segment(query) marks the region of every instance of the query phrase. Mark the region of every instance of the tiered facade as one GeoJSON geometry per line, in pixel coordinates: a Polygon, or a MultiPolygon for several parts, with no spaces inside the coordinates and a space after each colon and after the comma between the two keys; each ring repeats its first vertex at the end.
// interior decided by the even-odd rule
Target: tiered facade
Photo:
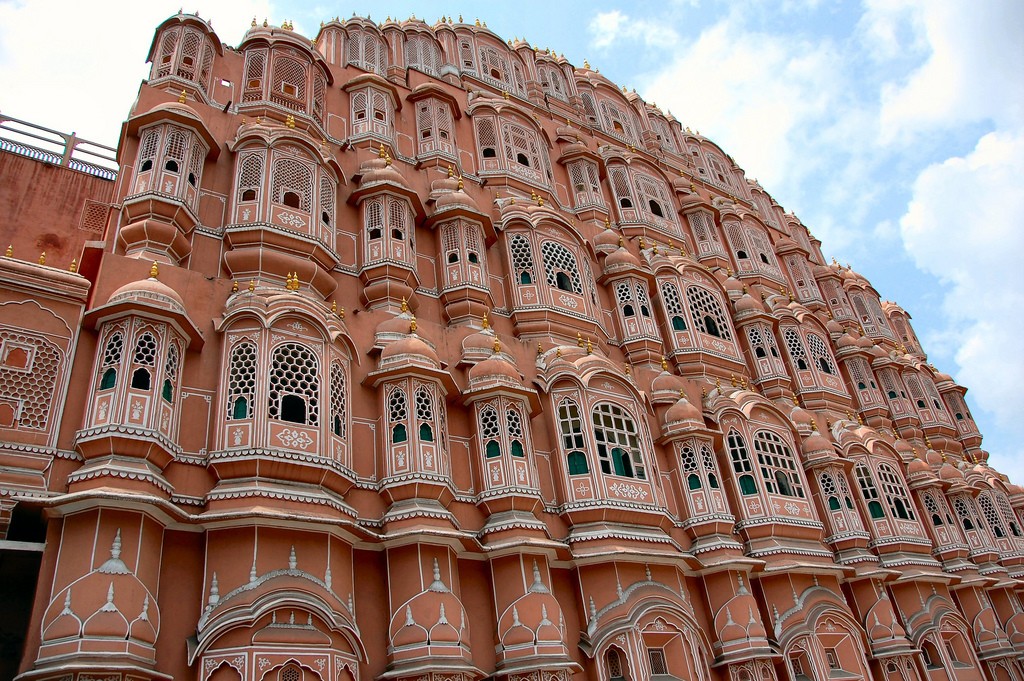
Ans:
{"type": "Polygon", "coordinates": [[[989,467],[960,385],[927,363],[906,311],[881,297],[862,275],[824,259],[819,242],[712,142],[590,68],[462,21],[329,20],[313,39],[256,21],[234,49],[197,16],[177,15],[158,26],[149,57],[153,67],[122,130],[103,240],[85,241],[74,223],[36,225],[83,245],[75,264],[38,259],[24,230],[0,265],[0,502],[9,534],[2,549],[38,552],[38,577],[17,678],[24,681],[248,681],[669,679],[751,681],[842,679],[921,681],[1024,680],[1024,492],[989,467]]]}

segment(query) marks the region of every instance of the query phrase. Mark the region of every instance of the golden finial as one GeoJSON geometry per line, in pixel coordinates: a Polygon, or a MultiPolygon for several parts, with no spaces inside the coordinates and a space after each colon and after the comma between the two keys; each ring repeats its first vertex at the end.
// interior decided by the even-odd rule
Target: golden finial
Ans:
{"type": "Polygon", "coordinates": [[[496,337],[495,337],[492,348],[493,350],[493,354],[499,354],[501,351],[501,347],[500,340],[496,337]]]}
{"type": "Polygon", "coordinates": [[[538,197],[538,196],[535,191],[531,188],[531,200],[533,201],[537,201],[538,197]]]}
{"type": "Polygon", "coordinates": [[[605,220],[605,229],[607,230],[611,230],[610,221],[607,217],[605,220]]]}
{"type": "Polygon", "coordinates": [[[478,17],[475,21],[475,26],[479,27],[482,25],[478,17]]]}
{"type": "Polygon", "coordinates": [[[847,410],[846,414],[847,418],[847,420],[851,421],[855,420],[851,411],[847,410]]]}
{"type": "Polygon", "coordinates": [[[73,259],[70,264],[69,267],[69,272],[73,273],[77,273],[78,269],[77,259],[73,259]]]}
{"type": "Polygon", "coordinates": [[[792,402],[795,407],[799,407],[799,400],[795,392],[792,396],[792,402]]]}
{"type": "Polygon", "coordinates": [[[45,265],[46,261],[46,254],[44,250],[43,252],[41,252],[39,257],[38,262],[41,265],[45,265]]]}
{"type": "Polygon", "coordinates": [[[457,186],[458,190],[462,190],[464,189],[464,185],[463,178],[460,176],[458,179],[457,186]]]}
{"type": "Polygon", "coordinates": [[[9,258],[14,256],[13,255],[13,246],[9,244],[5,251],[5,256],[9,258]]]}
{"type": "Polygon", "coordinates": [[[830,432],[832,428],[832,423],[830,419],[831,418],[826,417],[826,427],[830,432]]]}
{"type": "Polygon", "coordinates": [[[583,348],[584,346],[584,342],[582,336],[580,332],[577,332],[577,347],[583,348]]]}
{"type": "Polygon", "coordinates": [[[538,205],[539,207],[543,207],[544,205],[544,198],[542,197],[538,197],[538,205]]]}
{"type": "Polygon", "coordinates": [[[451,179],[454,175],[453,167],[450,165],[448,165],[447,170],[447,177],[451,179]]]}
{"type": "Polygon", "coordinates": [[[251,294],[254,291],[255,287],[255,279],[251,279],[249,282],[248,286],[248,290],[251,294]]]}
{"type": "Polygon", "coordinates": [[[290,114],[286,117],[285,125],[290,129],[294,129],[296,126],[295,119],[294,115],[290,114]]]}
{"type": "Polygon", "coordinates": [[[542,345],[538,342],[537,349],[537,356],[541,356],[543,354],[543,350],[542,345]]]}
{"type": "Polygon", "coordinates": [[[482,329],[485,330],[490,329],[488,317],[486,312],[485,311],[481,319],[482,329]]]}
{"type": "Polygon", "coordinates": [[[178,99],[178,103],[180,104],[184,104],[187,100],[187,93],[186,89],[182,89],[178,99]]]}
{"type": "Polygon", "coordinates": [[[583,64],[584,68],[589,70],[591,67],[588,60],[586,59],[585,59],[583,64]]]}
{"type": "Polygon", "coordinates": [[[409,334],[415,334],[417,330],[418,325],[415,316],[413,316],[410,321],[409,334]]]}
{"type": "Polygon", "coordinates": [[[505,100],[509,100],[510,99],[510,95],[508,91],[504,91],[503,90],[502,95],[505,100]]]}
{"type": "Polygon", "coordinates": [[[640,250],[643,250],[645,247],[645,242],[643,238],[643,236],[640,236],[638,241],[640,250]]]}
{"type": "Polygon", "coordinates": [[[158,278],[159,272],[158,263],[155,261],[153,261],[149,273],[150,278],[154,279],[158,278]]]}
{"type": "Polygon", "coordinates": [[[458,18],[458,23],[463,23],[463,16],[461,13],[458,18]]]}
{"type": "Polygon", "coordinates": [[[860,425],[864,425],[864,421],[862,415],[858,413],[856,417],[859,424],[860,425]]]}
{"type": "Polygon", "coordinates": [[[257,21],[255,16],[253,16],[253,18],[251,22],[251,27],[255,28],[256,26],[257,28],[257,21]]]}
{"type": "Polygon", "coordinates": [[[624,247],[624,237],[620,234],[618,238],[618,244],[619,248],[624,247]]]}
{"type": "Polygon", "coordinates": [[[269,23],[267,18],[265,18],[263,23],[263,27],[266,28],[269,26],[269,23]]]}
{"type": "Polygon", "coordinates": [[[658,255],[658,246],[657,242],[654,242],[652,251],[654,255],[658,255]]]}
{"type": "Polygon", "coordinates": [[[716,389],[721,390],[721,382],[720,377],[716,377],[715,381],[715,385],[716,389]]]}
{"type": "Polygon", "coordinates": [[[509,204],[510,205],[515,205],[515,197],[513,196],[514,197],[510,197],[509,204]]]}
{"type": "Polygon", "coordinates": [[[667,372],[668,370],[668,365],[666,357],[663,354],[661,357],[661,364],[662,370],[667,372]]]}
{"type": "Polygon", "coordinates": [[[833,314],[831,310],[828,310],[827,314],[829,320],[834,320],[834,318],[833,314]]]}
{"type": "Polygon", "coordinates": [[[332,299],[331,312],[336,314],[337,312],[337,305],[336,300],[332,299]]]}
{"type": "Polygon", "coordinates": [[[738,382],[736,377],[735,374],[730,374],[730,380],[731,384],[734,388],[738,387],[738,382]]]}
{"type": "Polygon", "coordinates": [[[387,153],[385,149],[385,147],[383,143],[381,143],[379,147],[378,157],[382,159],[386,157],[387,153]]]}
{"type": "Polygon", "coordinates": [[[403,297],[401,301],[400,312],[404,313],[408,312],[408,305],[405,297],[403,297]]]}
{"type": "Polygon", "coordinates": [[[586,350],[588,355],[592,353],[593,349],[593,346],[590,338],[588,337],[586,344],[586,350]]]}
{"type": "Polygon", "coordinates": [[[391,166],[392,164],[392,159],[388,153],[385,157],[385,162],[386,166],[391,166]]]}
{"type": "Polygon", "coordinates": [[[811,428],[813,432],[817,433],[818,431],[817,425],[815,420],[812,419],[811,424],[811,428]]]}
{"type": "Polygon", "coordinates": [[[239,289],[238,283],[237,280],[234,280],[232,286],[231,292],[233,293],[237,293],[239,289]]]}
{"type": "Polygon", "coordinates": [[[706,386],[702,386],[701,391],[701,397],[702,401],[706,399],[707,397],[707,393],[706,386]]]}
{"type": "Polygon", "coordinates": [[[343,307],[339,308],[338,315],[340,319],[344,320],[345,318],[345,309],[346,308],[343,307]]]}
{"type": "Polygon", "coordinates": [[[747,380],[745,376],[741,376],[741,382],[740,380],[741,386],[744,390],[748,389],[748,384],[747,380]]]}

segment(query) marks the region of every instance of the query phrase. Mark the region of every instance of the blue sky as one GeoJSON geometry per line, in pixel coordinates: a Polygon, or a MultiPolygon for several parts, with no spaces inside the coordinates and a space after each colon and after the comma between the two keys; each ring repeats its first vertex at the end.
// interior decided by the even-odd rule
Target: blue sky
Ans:
{"type": "MultiPolygon", "coordinates": [[[[183,8],[210,19],[224,43],[237,45],[252,18],[294,22],[297,31],[313,36],[321,22],[342,12],[375,18],[418,16],[431,22],[443,15],[481,20],[504,38],[522,37],[582,65],[584,58],[615,82],[629,87],[719,143],[744,169],[823,240],[825,252],[869,278],[884,299],[894,299],[909,311],[931,362],[969,388],[968,399],[996,467],[1024,484],[1024,315],[1021,260],[1024,253],[1024,43],[1017,34],[1024,25],[1024,3],[1015,0],[957,1],[870,0],[861,3],[820,0],[732,1],[443,3],[322,3],[222,0],[183,8]]],[[[0,112],[112,145],[147,68],[145,61],[155,25],[180,9],[180,2],[107,2],[102,11],[86,2],[0,0],[0,112]]]]}

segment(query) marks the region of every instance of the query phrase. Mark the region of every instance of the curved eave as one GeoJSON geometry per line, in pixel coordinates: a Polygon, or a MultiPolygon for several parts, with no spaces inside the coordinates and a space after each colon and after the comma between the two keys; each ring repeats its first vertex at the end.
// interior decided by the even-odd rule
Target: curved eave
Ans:
{"type": "Polygon", "coordinates": [[[125,134],[136,136],[143,127],[160,122],[171,121],[187,127],[198,133],[202,138],[208,149],[206,159],[216,161],[220,153],[220,146],[217,139],[211,132],[199,115],[182,107],[164,104],[137,115],[130,117],[125,124],[125,134]]]}
{"type": "Polygon", "coordinates": [[[156,320],[167,321],[181,335],[188,340],[188,349],[196,351],[201,350],[205,342],[203,334],[186,313],[173,311],[163,307],[150,304],[143,300],[125,300],[103,305],[87,312],[83,319],[84,323],[91,329],[95,329],[104,323],[108,321],[134,315],[156,320]]]}

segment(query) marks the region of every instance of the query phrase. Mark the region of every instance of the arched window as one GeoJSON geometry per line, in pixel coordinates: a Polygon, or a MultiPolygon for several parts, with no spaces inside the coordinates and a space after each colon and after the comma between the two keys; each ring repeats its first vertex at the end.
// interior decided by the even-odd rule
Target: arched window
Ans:
{"type": "Polygon", "coordinates": [[[567,167],[574,194],[576,208],[605,205],[600,182],[598,168],[593,162],[583,159],[569,162],[567,167]]]}
{"type": "Polygon", "coordinates": [[[774,432],[765,430],[755,432],[753,440],[754,449],[757,455],[757,461],[768,492],[788,496],[803,498],[804,492],[792,451],[786,442],[774,432]]]}
{"type": "Polygon", "coordinates": [[[752,472],[752,464],[742,435],[734,429],[731,429],[727,437],[727,443],[733,468],[740,486],[740,490],[743,495],[750,495],[757,494],[757,487],[752,472]]]}
{"type": "Polygon", "coordinates": [[[353,30],[348,36],[347,63],[384,77],[386,69],[386,50],[382,40],[376,36],[369,33],[357,30],[353,30]]]}
{"type": "Polygon", "coordinates": [[[99,390],[107,390],[116,386],[117,371],[121,361],[123,346],[123,336],[118,332],[114,332],[108,339],[104,349],[101,364],[101,377],[99,390]]]}
{"type": "Polygon", "coordinates": [[[239,203],[256,202],[259,198],[264,180],[264,152],[252,152],[241,156],[238,164],[237,187],[237,199],[239,203]]]}
{"type": "Polygon", "coordinates": [[[695,285],[686,287],[686,296],[695,325],[698,330],[708,335],[720,338],[727,341],[732,341],[731,327],[726,317],[721,304],[716,296],[706,289],[695,285]]]}
{"type": "Polygon", "coordinates": [[[808,346],[810,353],[821,372],[834,376],[838,375],[832,356],[824,342],[819,336],[813,333],[808,333],[807,338],[808,346]]]}
{"type": "Polygon", "coordinates": [[[670,281],[662,281],[659,285],[659,289],[666,314],[670,322],[673,331],[686,331],[687,327],[685,315],[678,288],[674,282],[670,281]]]}
{"type": "Polygon", "coordinates": [[[446,102],[433,98],[429,98],[416,102],[416,110],[418,154],[443,153],[455,156],[455,142],[452,130],[453,126],[450,108],[446,102]]]}
{"type": "Polygon", "coordinates": [[[499,441],[501,432],[498,413],[493,407],[489,406],[480,411],[479,422],[479,429],[480,435],[485,444],[485,454],[486,458],[495,458],[501,456],[501,450],[499,441]]]}
{"type": "Polygon", "coordinates": [[[868,506],[869,514],[872,519],[881,519],[885,517],[884,511],[879,500],[879,494],[871,471],[867,465],[863,463],[858,463],[855,468],[855,471],[862,494],[868,506]]]}
{"type": "Polygon", "coordinates": [[[953,498],[953,507],[955,512],[959,519],[964,530],[976,530],[976,519],[974,510],[971,503],[963,495],[959,495],[953,498]]]}
{"type": "Polygon", "coordinates": [[[153,335],[147,331],[139,336],[136,343],[132,361],[134,369],[131,380],[131,388],[141,390],[147,390],[151,389],[152,372],[155,365],[157,342],[153,335]]]}
{"type": "Polygon", "coordinates": [[[279,677],[279,681],[302,681],[303,677],[301,670],[296,666],[291,664],[284,667],[280,673],[279,677]]]}
{"type": "Polygon", "coordinates": [[[997,538],[1006,538],[1006,533],[1002,521],[992,501],[990,492],[984,492],[978,496],[978,502],[985,520],[993,534],[997,538]]]}
{"type": "Polygon", "coordinates": [[[419,438],[420,442],[435,442],[435,426],[436,416],[434,406],[433,390],[424,384],[415,391],[415,412],[419,438]]]}
{"type": "Polygon", "coordinates": [[[313,177],[313,170],[311,166],[296,159],[290,158],[276,158],[272,170],[272,201],[308,213],[312,213],[313,177]]]}
{"type": "Polygon", "coordinates": [[[720,487],[716,473],[716,467],[714,461],[714,455],[708,443],[689,440],[679,448],[681,469],[689,490],[701,489],[706,483],[709,488],[716,489],[720,487]]]}
{"type": "Polygon", "coordinates": [[[435,41],[426,35],[414,34],[406,38],[405,47],[406,63],[408,68],[415,68],[435,77],[439,74],[442,63],[440,51],[435,41]]]}
{"type": "Polygon", "coordinates": [[[884,493],[893,516],[904,520],[915,520],[913,507],[901,477],[894,468],[885,463],[880,463],[877,468],[878,475],[883,493],[884,493]]]}
{"type": "Polygon", "coordinates": [[[372,87],[368,87],[350,92],[350,101],[352,120],[352,135],[359,135],[368,133],[390,141],[394,135],[393,125],[394,115],[394,105],[390,94],[372,87]]]}
{"type": "Polygon", "coordinates": [[[345,438],[347,430],[346,405],[346,393],[345,372],[340,362],[335,361],[331,364],[330,375],[330,387],[331,431],[336,437],[345,438]]]}
{"type": "Polygon", "coordinates": [[[642,479],[647,479],[637,430],[630,415],[617,405],[605,402],[594,407],[592,418],[599,462],[603,473],[642,479]]]}
{"type": "Polygon", "coordinates": [[[275,52],[272,71],[272,84],[270,96],[272,101],[285,107],[305,113],[307,105],[307,97],[308,65],[296,59],[275,52]]]}
{"type": "Polygon", "coordinates": [[[928,491],[922,497],[923,503],[934,527],[940,527],[947,524],[952,524],[952,519],[949,514],[947,505],[932,491],[928,491]]]}
{"type": "Polygon", "coordinates": [[[785,341],[787,349],[794,366],[797,370],[804,371],[809,370],[807,355],[802,338],[797,330],[792,327],[787,327],[783,329],[783,337],[785,341]]]}
{"type": "Polygon", "coordinates": [[[639,144],[639,139],[637,133],[638,123],[628,107],[602,98],[599,103],[604,131],[611,135],[615,136],[630,144],[639,144]]]}
{"type": "Polygon", "coordinates": [[[408,436],[406,424],[406,420],[408,416],[408,409],[406,395],[404,391],[396,388],[392,390],[388,396],[388,415],[391,428],[391,443],[396,444],[407,442],[408,436]]]}
{"type": "Polygon", "coordinates": [[[173,403],[174,399],[174,393],[177,381],[180,359],[179,352],[177,346],[172,344],[169,348],[164,367],[164,380],[161,392],[163,399],[169,403],[173,403]]]}
{"type": "Polygon", "coordinates": [[[396,260],[408,265],[416,255],[413,241],[414,231],[410,229],[411,220],[409,203],[404,199],[390,195],[369,197],[363,204],[363,213],[365,236],[365,253],[366,263],[373,263],[382,260],[396,260]]]}
{"type": "Polygon", "coordinates": [[[997,491],[993,493],[1004,520],[1012,536],[1017,538],[1023,537],[1019,525],[1019,520],[1008,500],[1005,493],[997,491]]]}
{"type": "Polygon", "coordinates": [[[618,651],[610,648],[606,654],[606,665],[609,677],[609,681],[624,681],[624,668],[618,651]]]}
{"type": "Polygon", "coordinates": [[[512,268],[517,280],[520,285],[530,285],[535,281],[536,277],[534,270],[533,258],[532,251],[528,237],[518,234],[514,234],[509,237],[509,245],[511,256],[512,268]]]}
{"type": "Polygon", "coordinates": [[[208,92],[215,50],[207,36],[198,29],[192,26],[170,28],[164,31],[161,37],[158,52],[153,62],[151,80],[172,76],[198,84],[204,92],[208,92]]]}
{"type": "Polygon", "coordinates": [[[544,241],[541,245],[542,257],[546,272],[548,285],[558,289],[582,295],[583,291],[580,276],[580,268],[575,256],[570,250],[558,242],[550,241],[544,241]]]}
{"type": "Polygon", "coordinates": [[[541,88],[545,95],[552,97],[561,101],[567,101],[567,90],[562,75],[556,67],[543,65],[538,67],[541,88]]]}
{"type": "Polygon", "coordinates": [[[154,162],[157,156],[160,138],[160,133],[158,129],[149,129],[143,135],[139,147],[138,160],[139,158],[139,172],[143,172],[152,170],[154,162]]]}
{"type": "Polygon", "coordinates": [[[480,64],[479,75],[493,84],[505,91],[523,96],[525,92],[521,66],[517,62],[517,57],[508,54],[502,49],[486,45],[480,47],[480,64]]]}
{"type": "Polygon", "coordinates": [[[506,173],[514,175],[534,184],[546,186],[550,184],[550,170],[546,149],[541,143],[536,129],[528,122],[478,113],[474,124],[481,160],[480,169],[483,174],[506,173]]]}
{"type": "Polygon", "coordinates": [[[589,472],[585,451],[585,442],[580,411],[578,406],[573,400],[565,399],[559,404],[558,411],[559,428],[563,447],[566,453],[569,475],[585,474],[589,472]]]}
{"type": "Polygon", "coordinates": [[[286,343],[275,348],[269,378],[269,394],[268,413],[270,418],[311,426],[317,426],[319,422],[319,363],[315,354],[306,346],[296,343],[286,343]]]}
{"type": "Polygon", "coordinates": [[[243,419],[252,417],[252,408],[255,392],[257,357],[256,345],[246,342],[238,345],[232,349],[229,362],[227,419],[243,419]]]}

